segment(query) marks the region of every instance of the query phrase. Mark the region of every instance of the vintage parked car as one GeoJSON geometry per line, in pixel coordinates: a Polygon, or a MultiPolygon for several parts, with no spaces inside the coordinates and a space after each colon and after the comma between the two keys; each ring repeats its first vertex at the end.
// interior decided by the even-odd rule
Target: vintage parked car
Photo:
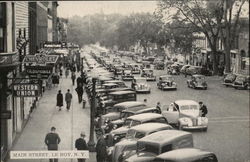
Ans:
{"type": "Polygon", "coordinates": [[[162,113],[158,111],[160,110],[155,107],[151,107],[147,108],[143,107],[139,107],[135,109],[127,109],[123,110],[120,114],[120,118],[117,120],[112,121],[112,122],[116,127],[117,128],[121,127],[126,119],[131,116],[134,115],[145,113],[160,113],[158,114],[162,113]]]}
{"type": "Polygon", "coordinates": [[[146,81],[156,81],[156,76],[154,74],[154,70],[152,69],[143,69],[142,72],[141,77],[147,78],[146,79],[146,81]]]}
{"type": "Polygon", "coordinates": [[[237,76],[234,82],[233,87],[236,89],[249,89],[250,85],[250,77],[248,76],[237,76]]]}
{"type": "Polygon", "coordinates": [[[121,77],[122,77],[122,80],[126,81],[130,81],[134,79],[134,77],[131,70],[124,70],[121,77]]]}
{"type": "Polygon", "coordinates": [[[191,66],[188,68],[186,68],[186,74],[188,75],[201,74],[201,71],[202,67],[200,66],[191,66]]]}
{"type": "Polygon", "coordinates": [[[164,62],[162,61],[160,61],[156,63],[154,68],[158,70],[164,70],[165,66],[164,62]]]}
{"type": "Polygon", "coordinates": [[[192,74],[191,79],[187,80],[187,86],[190,88],[198,89],[199,88],[206,90],[208,86],[207,87],[207,83],[205,79],[205,76],[201,75],[193,75],[192,74]]]}
{"type": "Polygon", "coordinates": [[[136,146],[137,140],[142,138],[153,133],[164,130],[168,130],[173,129],[170,125],[161,123],[144,123],[130,128],[127,133],[125,138],[120,141],[113,146],[108,149],[110,154],[112,154],[112,161],[115,162],[121,161],[131,156],[136,153],[136,146]]]}
{"type": "Polygon", "coordinates": [[[107,80],[109,81],[105,81],[105,83],[112,83],[117,84],[119,88],[127,88],[126,84],[122,81],[120,80],[107,80]]]}
{"type": "Polygon", "coordinates": [[[140,74],[140,64],[131,64],[129,65],[132,71],[132,74],[140,74]]]}
{"type": "Polygon", "coordinates": [[[177,89],[177,85],[172,76],[170,75],[164,75],[159,77],[159,82],[157,83],[157,87],[162,90],[170,90],[174,89],[175,90],[177,89]]]}
{"type": "Polygon", "coordinates": [[[151,65],[149,61],[142,61],[142,66],[143,68],[147,68],[150,69],[151,67],[151,65]]]}
{"type": "Polygon", "coordinates": [[[180,149],[174,150],[167,152],[161,154],[156,157],[153,161],[154,162],[218,162],[218,160],[216,156],[213,152],[204,151],[196,148],[182,148],[180,149]]]}
{"type": "Polygon", "coordinates": [[[101,116],[101,120],[102,126],[106,120],[109,119],[111,121],[113,121],[119,119],[120,117],[121,112],[125,110],[130,110],[137,109],[135,110],[146,108],[146,105],[144,103],[136,101],[126,101],[128,102],[124,102],[117,104],[116,104],[112,107],[106,109],[106,114],[101,116]]]}
{"type": "Polygon", "coordinates": [[[206,117],[201,117],[200,114],[199,104],[195,101],[191,100],[177,100],[169,105],[167,109],[165,111],[165,107],[164,105],[164,110],[162,110],[162,113],[164,117],[168,120],[169,124],[175,125],[176,126],[180,129],[190,130],[193,129],[198,129],[202,130],[207,131],[208,125],[208,118],[206,117]]]}
{"type": "Polygon", "coordinates": [[[136,92],[139,93],[149,93],[151,92],[151,88],[150,87],[147,83],[147,82],[146,78],[134,78],[135,85],[134,87],[136,92]]]}
{"type": "Polygon", "coordinates": [[[125,162],[150,162],[154,160],[157,156],[163,153],[177,149],[184,148],[192,148],[193,146],[193,138],[191,133],[185,131],[173,130],[162,130],[164,131],[159,131],[151,134],[140,139],[137,142],[136,154],[133,155],[126,159],[125,162]]]}
{"type": "Polygon", "coordinates": [[[223,80],[223,83],[222,84],[226,86],[233,86],[233,84],[237,76],[234,74],[230,74],[232,73],[228,74],[227,74],[223,80]]]}
{"type": "Polygon", "coordinates": [[[117,143],[123,138],[125,137],[128,130],[132,127],[140,124],[152,122],[159,123],[163,123],[167,124],[168,123],[166,119],[163,115],[155,113],[144,113],[142,114],[134,115],[127,118],[124,122],[123,126],[117,129],[111,131],[108,136],[108,140],[107,143],[109,143],[111,147],[112,146],[117,143]]]}
{"type": "Polygon", "coordinates": [[[179,75],[180,74],[180,70],[178,65],[177,64],[173,64],[169,66],[168,67],[168,74],[173,75],[179,75]]]}
{"type": "Polygon", "coordinates": [[[108,100],[104,100],[100,102],[100,106],[104,111],[106,106],[107,107],[115,105],[115,104],[127,101],[136,101],[136,92],[134,91],[114,91],[116,92],[112,92],[108,94],[107,99],[108,100]]]}

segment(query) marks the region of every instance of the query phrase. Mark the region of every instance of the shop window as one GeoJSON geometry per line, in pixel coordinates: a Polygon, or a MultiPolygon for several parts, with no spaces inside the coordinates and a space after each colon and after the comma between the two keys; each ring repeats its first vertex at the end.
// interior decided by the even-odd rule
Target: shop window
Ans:
{"type": "Polygon", "coordinates": [[[6,47],[7,49],[6,44],[7,44],[6,41],[7,41],[6,34],[6,4],[5,2],[1,2],[0,5],[0,52],[5,52],[7,50],[6,47]]]}

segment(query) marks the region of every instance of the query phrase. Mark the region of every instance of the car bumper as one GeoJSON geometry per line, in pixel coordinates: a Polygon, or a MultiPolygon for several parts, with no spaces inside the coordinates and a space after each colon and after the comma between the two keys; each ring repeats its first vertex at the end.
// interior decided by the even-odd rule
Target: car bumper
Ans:
{"type": "Polygon", "coordinates": [[[147,81],[156,81],[156,78],[146,78],[147,81]]]}
{"type": "Polygon", "coordinates": [[[122,80],[126,81],[130,81],[133,80],[133,77],[122,77],[122,80]]]}
{"type": "Polygon", "coordinates": [[[177,87],[176,86],[172,86],[170,87],[167,86],[162,88],[164,90],[177,89],[177,87]]]}
{"type": "Polygon", "coordinates": [[[229,86],[233,86],[233,84],[231,83],[221,83],[224,85],[229,86]]]}
{"type": "Polygon", "coordinates": [[[136,92],[139,93],[150,93],[150,89],[136,89],[136,92]]]}
{"type": "Polygon", "coordinates": [[[190,130],[203,129],[207,129],[208,126],[206,125],[199,125],[197,126],[183,126],[182,129],[185,130],[190,130]]]}
{"type": "Polygon", "coordinates": [[[234,83],[233,87],[238,88],[245,88],[245,86],[243,85],[235,85],[234,83]]]}

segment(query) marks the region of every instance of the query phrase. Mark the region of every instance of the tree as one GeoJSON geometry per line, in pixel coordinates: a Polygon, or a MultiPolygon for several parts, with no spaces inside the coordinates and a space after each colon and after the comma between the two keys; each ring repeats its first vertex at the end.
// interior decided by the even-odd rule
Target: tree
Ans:
{"type": "Polygon", "coordinates": [[[181,21],[185,22],[190,23],[196,28],[200,31],[204,33],[207,38],[209,44],[212,52],[213,64],[213,68],[214,74],[216,74],[218,70],[218,61],[216,56],[218,52],[217,49],[219,34],[221,28],[223,16],[223,3],[220,1],[213,1],[183,0],[163,0],[158,3],[158,9],[157,14],[159,14],[162,18],[166,14],[171,14],[167,12],[170,11],[174,11],[171,9],[176,9],[177,12],[174,15],[181,21]]]}
{"type": "Polygon", "coordinates": [[[221,32],[226,55],[225,54],[226,60],[225,72],[227,73],[230,72],[231,61],[230,58],[231,57],[230,54],[231,49],[234,48],[234,44],[235,40],[237,37],[239,20],[243,5],[244,5],[247,0],[222,0],[224,5],[223,7],[224,7],[224,25],[221,32]],[[232,11],[236,10],[235,11],[235,12],[232,11]]]}

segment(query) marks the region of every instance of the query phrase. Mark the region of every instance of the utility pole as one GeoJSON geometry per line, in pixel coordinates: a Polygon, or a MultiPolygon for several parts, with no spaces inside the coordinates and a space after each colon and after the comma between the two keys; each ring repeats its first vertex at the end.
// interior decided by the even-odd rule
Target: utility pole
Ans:
{"type": "Polygon", "coordinates": [[[94,120],[95,114],[96,104],[95,100],[96,92],[95,93],[96,78],[92,78],[92,82],[93,86],[92,84],[91,100],[91,105],[90,109],[91,111],[90,126],[90,134],[88,143],[89,151],[91,152],[95,152],[95,148],[94,135],[94,120]]]}

